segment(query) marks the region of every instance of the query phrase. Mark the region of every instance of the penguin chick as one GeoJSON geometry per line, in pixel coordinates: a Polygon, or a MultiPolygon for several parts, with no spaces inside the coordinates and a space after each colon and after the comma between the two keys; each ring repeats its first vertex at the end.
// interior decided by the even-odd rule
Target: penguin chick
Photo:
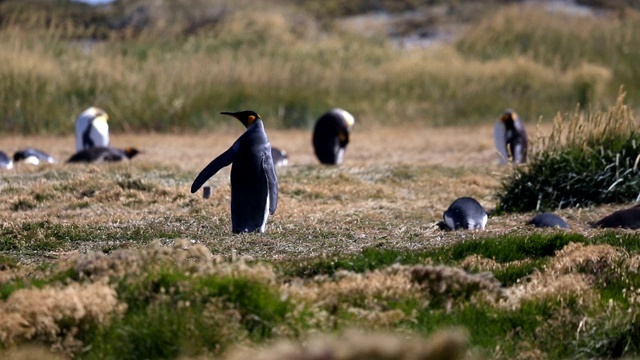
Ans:
{"type": "Polygon", "coordinates": [[[85,149],[78,152],[71,156],[67,161],[67,163],[80,163],[115,162],[126,160],[129,160],[141,152],[137,149],[132,147],[128,147],[124,149],[120,149],[111,147],[93,147],[91,148],[85,149]]]}
{"type": "Polygon", "coordinates": [[[545,227],[557,227],[565,229],[570,229],[569,225],[560,217],[558,215],[551,213],[542,213],[537,215],[528,222],[527,225],[533,225],[540,228],[545,227]]]}
{"type": "Polygon", "coordinates": [[[275,147],[271,147],[271,153],[274,164],[276,167],[283,166],[287,166],[288,164],[288,155],[286,151],[275,147]]]}
{"type": "Polygon", "coordinates": [[[314,128],[312,140],[314,151],[318,159],[322,164],[333,165],[341,165],[347,144],[349,143],[349,135],[355,123],[355,118],[348,112],[342,109],[334,108],[321,116],[317,121],[314,128]]]}
{"type": "Polygon", "coordinates": [[[271,153],[271,146],[267,137],[262,120],[258,114],[253,111],[243,111],[239,112],[222,112],[221,114],[228,115],[236,118],[246,127],[246,131],[237,139],[231,147],[208,164],[198,175],[191,186],[191,192],[195,193],[204,183],[222,168],[232,164],[230,177],[231,185],[231,220],[233,233],[250,232],[264,232],[269,214],[273,215],[276,210],[278,199],[278,181],[271,153]]]}
{"type": "Polygon", "coordinates": [[[590,226],[593,228],[617,228],[636,229],[640,229],[640,205],[637,205],[631,208],[617,211],[603,218],[590,226]]]}
{"type": "Polygon", "coordinates": [[[92,147],[109,147],[109,137],[108,114],[103,110],[96,107],[90,107],[80,114],[76,121],[75,127],[76,135],[76,151],[80,151],[92,147]]]}
{"type": "Polygon", "coordinates": [[[455,200],[444,213],[443,216],[444,221],[448,228],[454,230],[463,229],[467,229],[471,230],[478,229],[484,230],[488,219],[488,215],[481,205],[475,199],[468,197],[462,197],[455,200]]]}
{"type": "Polygon", "coordinates": [[[527,159],[527,136],[524,125],[517,114],[512,109],[507,109],[496,123],[494,127],[494,139],[496,148],[500,155],[500,163],[503,164],[507,161],[511,161],[515,164],[525,163],[527,159]]]}
{"type": "Polygon", "coordinates": [[[0,169],[12,169],[14,164],[13,165],[13,161],[7,156],[7,154],[1,151],[0,152],[0,169]]]}
{"type": "Polygon", "coordinates": [[[48,154],[40,150],[33,148],[25,148],[14,153],[13,158],[14,162],[18,162],[22,161],[28,164],[34,165],[38,165],[41,163],[55,163],[55,159],[48,154]]]}

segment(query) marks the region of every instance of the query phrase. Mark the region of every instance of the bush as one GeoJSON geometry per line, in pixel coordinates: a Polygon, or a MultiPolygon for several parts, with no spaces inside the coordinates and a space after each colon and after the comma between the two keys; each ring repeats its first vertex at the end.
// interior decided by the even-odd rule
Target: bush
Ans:
{"type": "Polygon", "coordinates": [[[577,111],[569,115],[556,117],[551,135],[538,151],[534,151],[530,163],[526,166],[516,168],[512,174],[504,180],[498,194],[498,209],[504,211],[550,210],[569,207],[581,207],[600,204],[629,202],[639,199],[640,173],[638,169],[640,135],[635,129],[635,123],[631,113],[624,103],[624,94],[620,94],[615,105],[606,112],[592,112],[586,113],[577,111]]]}

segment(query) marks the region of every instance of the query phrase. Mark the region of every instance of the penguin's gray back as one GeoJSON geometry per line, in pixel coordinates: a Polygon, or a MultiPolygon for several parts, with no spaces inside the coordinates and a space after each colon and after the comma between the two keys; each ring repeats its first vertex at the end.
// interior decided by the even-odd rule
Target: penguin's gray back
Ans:
{"type": "Polygon", "coordinates": [[[234,157],[231,169],[231,207],[232,229],[234,233],[259,231],[264,232],[270,206],[269,186],[264,164],[273,167],[273,163],[270,144],[266,135],[262,121],[258,120],[247,128],[246,132],[238,139],[237,151],[234,157]]]}
{"type": "Polygon", "coordinates": [[[551,213],[542,213],[537,215],[527,223],[536,227],[557,227],[567,229],[571,228],[569,226],[562,218],[555,214],[551,213]]]}
{"type": "Polygon", "coordinates": [[[487,213],[479,203],[475,199],[468,197],[462,197],[455,200],[443,214],[443,218],[446,225],[452,230],[463,229],[467,229],[471,230],[476,229],[480,229],[484,230],[488,219],[487,213]]]}

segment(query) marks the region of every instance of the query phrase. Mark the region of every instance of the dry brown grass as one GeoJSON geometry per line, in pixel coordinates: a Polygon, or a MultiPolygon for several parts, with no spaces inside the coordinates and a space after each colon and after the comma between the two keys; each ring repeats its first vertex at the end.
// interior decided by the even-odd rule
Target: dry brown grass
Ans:
{"type": "MultiPolygon", "coordinates": [[[[310,145],[310,133],[305,131],[268,131],[272,145],[288,150],[291,166],[278,169],[281,197],[278,211],[271,217],[264,235],[231,235],[229,229],[229,169],[224,169],[209,181],[214,190],[211,198],[205,201],[200,194],[190,194],[188,189],[193,178],[212,158],[228,148],[241,132],[240,125],[213,133],[186,135],[137,135],[113,134],[113,146],[134,145],[145,152],[128,164],[68,165],[62,163],[36,168],[19,163],[15,170],[2,172],[0,180],[0,212],[3,231],[23,233],[23,224],[42,222],[71,226],[99,227],[98,232],[125,234],[149,227],[200,242],[217,254],[230,254],[233,249],[241,256],[275,259],[314,256],[336,252],[351,253],[376,244],[407,248],[420,248],[515,231],[534,231],[523,225],[533,214],[516,214],[490,218],[486,232],[442,232],[435,227],[443,212],[454,199],[461,196],[474,196],[488,211],[495,207],[494,192],[500,180],[511,169],[498,166],[491,133],[491,125],[471,128],[386,128],[368,127],[364,118],[356,127],[342,167],[324,167],[317,164],[310,145]]],[[[21,252],[39,258],[66,256],[70,252],[138,246],[142,242],[115,238],[111,235],[64,244],[57,249],[21,252]]],[[[4,151],[12,152],[24,146],[38,146],[63,161],[73,153],[72,137],[8,137],[0,140],[4,151]]],[[[587,224],[622,206],[588,209],[570,209],[559,211],[575,231],[590,234],[587,224]]],[[[46,233],[34,232],[35,239],[47,242],[46,233]]]]}

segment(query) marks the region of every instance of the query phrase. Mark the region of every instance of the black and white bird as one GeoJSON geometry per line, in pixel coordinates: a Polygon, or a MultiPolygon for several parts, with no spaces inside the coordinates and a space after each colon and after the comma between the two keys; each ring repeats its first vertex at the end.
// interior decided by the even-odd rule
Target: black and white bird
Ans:
{"type": "Polygon", "coordinates": [[[0,169],[12,169],[14,164],[11,158],[8,157],[7,154],[1,151],[0,152],[0,169]]]}
{"type": "Polygon", "coordinates": [[[276,211],[278,199],[278,182],[271,151],[271,146],[265,131],[263,122],[259,115],[253,111],[241,111],[239,112],[222,112],[222,114],[234,117],[240,121],[246,127],[246,131],[238,138],[230,148],[210,162],[198,175],[191,186],[191,192],[195,193],[206,181],[218,172],[222,168],[232,164],[230,177],[231,185],[231,220],[233,233],[254,232],[264,232],[269,214],[273,215],[276,211]]]}
{"type": "Polygon", "coordinates": [[[500,157],[499,162],[503,164],[510,161],[516,164],[525,163],[527,159],[527,150],[528,142],[524,124],[517,114],[512,109],[507,109],[495,124],[494,129],[494,139],[496,147],[500,157]]]}
{"type": "Polygon", "coordinates": [[[596,228],[617,228],[636,229],[640,229],[640,205],[633,206],[635,207],[617,211],[601,219],[595,223],[590,226],[596,228]]]}
{"type": "Polygon", "coordinates": [[[335,165],[340,165],[342,162],[351,131],[355,123],[355,119],[351,113],[339,108],[334,108],[321,116],[316,122],[313,133],[312,141],[315,153],[318,159],[322,164],[335,165]]]}
{"type": "Polygon", "coordinates": [[[466,229],[473,230],[477,229],[484,230],[488,220],[488,216],[484,208],[480,205],[478,201],[470,197],[462,197],[455,200],[443,214],[444,222],[450,230],[466,229]]]}
{"type": "Polygon", "coordinates": [[[109,147],[109,135],[108,114],[103,110],[96,107],[89,107],[77,118],[75,126],[76,136],[76,151],[79,151],[93,147],[109,147]]]}
{"type": "Polygon", "coordinates": [[[38,165],[42,163],[48,163],[50,164],[55,163],[55,159],[50,155],[41,150],[33,148],[25,148],[14,153],[13,157],[14,163],[21,162],[33,165],[38,165]]]}
{"type": "Polygon", "coordinates": [[[288,155],[286,151],[275,147],[271,147],[271,153],[274,164],[276,167],[283,166],[287,166],[288,164],[288,155]]]}
{"type": "Polygon", "coordinates": [[[546,227],[556,227],[566,229],[570,229],[569,225],[562,218],[555,214],[546,212],[537,215],[533,218],[526,224],[541,228],[546,227]]]}
{"type": "Polygon", "coordinates": [[[124,161],[129,160],[141,152],[137,148],[129,147],[123,149],[99,146],[101,147],[92,147],[77,152],[66,161],[69,163],[87,163],[110,162],[124,161]]]}

